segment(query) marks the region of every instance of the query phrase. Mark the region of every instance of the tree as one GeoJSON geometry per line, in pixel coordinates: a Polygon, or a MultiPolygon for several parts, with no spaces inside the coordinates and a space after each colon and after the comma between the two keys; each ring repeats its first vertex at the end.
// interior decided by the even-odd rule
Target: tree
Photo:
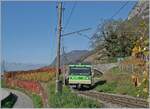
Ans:
{"type": "Polygon", "coordinates": [[[133,43],[132,42],[136,40],[136,36],[135,38],[129,37],[131,36],[130,32],[126,32],[126,30],[128,30],[129,26],[131,29],[131,27],[128,23],[128,22],[121,20],[107,20],[102,23],[102,24],[98,26],[96,33],[93,35],[92,40],[92,45],[93,49],[98,50],[104,49],[105,47],[108,56],[111,57],[123,57],[130,56],[132,51],[133,45],[133,43]]]}
{"type": "Polygon", "coordinates": [[[148,95],[148,88],[149,90],[148,86],[149,87],[148,81],[149,63],[149,38],[148,34],[149,26],[147,22],[148,21],[142,20],[139,22],[139,26],[137,27],[139,34],[138,39],[135,41],[133,50],[132,51],[132,57],[134,60],[137,59],[143,60],[144,62],[143,66],[139,66],[141,67],[139,68],[143,70],[141,72],[137,70],[135,71],[135,75],[140,75],[141,79],[142,78],[139,82],[138,89],[139,89],[137,95],[138,96],[144,96],[144,97],[148,95]]]}

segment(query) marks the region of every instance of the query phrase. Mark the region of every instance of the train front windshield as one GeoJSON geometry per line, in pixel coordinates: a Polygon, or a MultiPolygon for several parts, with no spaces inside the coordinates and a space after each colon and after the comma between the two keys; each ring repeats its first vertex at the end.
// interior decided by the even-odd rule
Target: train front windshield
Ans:
{"type": "Polygon", "coordinates": [[[76,67],[70,67],[70,74],[75,75],[91,75],[91,68],[89,67],[84,68],[76,67]]]}

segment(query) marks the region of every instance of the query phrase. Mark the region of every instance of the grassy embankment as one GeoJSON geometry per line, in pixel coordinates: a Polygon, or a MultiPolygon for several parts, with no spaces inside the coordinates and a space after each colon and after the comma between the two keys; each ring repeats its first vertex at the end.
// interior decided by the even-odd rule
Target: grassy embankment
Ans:
{"type": "Polygon", "coordinates": [[[43,106],[43,104],[41,96],[40,96],[35,93],[25,90],[21,88],[16,87],[13,89],[20,91],[24,93],[30,97],[32,99],[34,108],[42,108],[43,106]]]}
{"type": "Polygon", "coordinates": [[[55,108],[95,108],[102,107],[102,104],[95,100],[88,99],[83,97],[79,96],[76,94],[72,92],[71,91],[67,86],[64,86],[61,94],[59,93],[55,94],[55,83],[54,81],[50,81],[47,85],[49,94],[48,100],[50,107],[55,108]]]}
{"type": "MultiPolygon", "coordinates": [[[[140,87],[135,87],[132,82],[131,79],[131,75],[133,74],[121,71],[118,67],[115,67],[113,68],[103,75],[100,79],[101,80],[106,80],[107,82],[102,85],[97,86],[96,89],[97,91],[102,92],[112,93],[119,94],[128,95],[132,96],[137,97],[139,89],[143,87],[142,86],[140,87]]],[[[141,93],[139,97],[142,98],[148,98],[148,94],[142,93],[141,93]]]]}
{"type": "Polygon", "coordinates": [[[43,107],[42,98],[38,95],[29,91],[25,90],[21,88],[15,87],[8,87],[2,78],[1,83],[1,87],[4,88],[9,88],[17,90],[22,92],[26,94],[31,98],[33,102],[34,108],[42,108],[43,107]]]}

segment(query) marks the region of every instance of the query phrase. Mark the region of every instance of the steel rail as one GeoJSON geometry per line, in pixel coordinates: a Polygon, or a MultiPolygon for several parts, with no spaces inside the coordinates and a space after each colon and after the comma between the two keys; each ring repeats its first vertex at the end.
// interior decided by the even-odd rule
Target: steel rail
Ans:
{"type": "Polygon", "coordinates": [[[104,93],[93,91],[80,91],[74,90],[76,93],[82,95],[94,98],[98,100],[99,100],[111,103],[116,104],[123,107],[136,108],[147,108],[149,107],[149,103],[145,100],[133,97],[129,97],[121,95],[113,94],[104,93]]]}

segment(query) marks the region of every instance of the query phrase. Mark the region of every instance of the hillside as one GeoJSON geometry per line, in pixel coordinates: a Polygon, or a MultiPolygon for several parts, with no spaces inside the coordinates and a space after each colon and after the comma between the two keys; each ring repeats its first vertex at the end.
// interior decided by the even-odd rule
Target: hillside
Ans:
{"type": "MultiPolygon", "coordinates": [[[[74,63],[82,61],[81,60],[81,58],[89,54],[91,52],[87,50],[73,50],[73,51],[66,53],[62,55],[61,56],[61,60],[60,58],[61,64],[61,65],[64,64],[74,63]]],[[[51,66],[55,66],[56,64],[56,58],[55,58],[51,65],[51,66]]]]}
{"type": "Polygon", "coordinates": [[[106,53],[105,49],[101,49],[103,50],[96,50],[91,52],[93,53],[91,53],[85,57],[84,56],[83,62],[88,62],[94,64],[107,63],[108,61],[108,57],[106,53]]]}

